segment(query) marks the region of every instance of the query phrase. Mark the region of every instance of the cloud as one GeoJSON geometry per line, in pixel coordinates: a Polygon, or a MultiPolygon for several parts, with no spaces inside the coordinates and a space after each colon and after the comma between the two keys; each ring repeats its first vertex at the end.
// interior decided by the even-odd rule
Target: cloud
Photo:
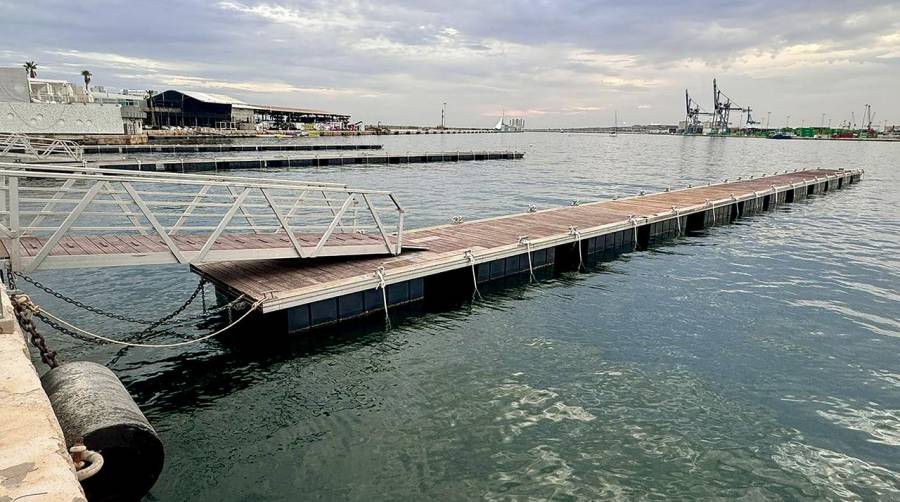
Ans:
{"type": "Polygon", "coordinates": [[[46,54],[58,56],[69,62],[73,60],[96,67],[110,68],[114,69],[127,70],[155,71],[184,69],[185,65],[143,57],[139,57],[105,52],[84,52],[76,50],[67,50],[57,49],[44,51],[46,54]]]}
{"type": "Polygon", "coordinates": [[[603,107],[593,106],[574,106],[563,109],[563,111],[568,112],[588,112],[599,111],[604,109],[603,107]]]}
{"type": "Polygon", "coordinates": [[[271,94],[290,93],[308,94],[326,96],[344,96],[355,95],[365,97],[377,97],[378,94],[368,90],[303,87],[281,82],[268,82],[254,81],[232,82],[199,77],[167,74],[119,74],[119,78],[152,82],[160,85],[177,88],[196,89],[219,89],[271,94]]]}
{"type": "Polygon", "coordinates": [[[496,118],[501,116],[512,117],[516,117],[541,116],[557,112],[541,109],[531,108],[533,109],[508,109],[496,111],[484,111],[481,115],[485,117],[492,117],[496,118]]]}
{"type": "Polygon", "coordinates": [[[358,29],[363,26],[364,20],[343,10],[339,3],[332,4],[333,8],[316,10],[308,8],[304,9],[287,7],[282,5],[267,3],[259,3],[252,5],[229,1],[222,1],[217,4],[220,9],[259,17],[275,23],[284,24],[303,31],[324,32],[328,30],[349,30],[358,29]]]}
{"type": "Polygon", "coordinates": [[[37,59],[42,77],[77,79],[80,69],[92,69],[97,85],[147,88],[168,87],[220,90],[242,99],[313,108],[338,108],[370,122],[433,123],[435,103],[451,102],[453,125],[491,125],[502,109],[531,117],[533,126],[595,125],[607,109],[630,110],[631,122],[673,122],[682,116],[685,87],[708,109],[714,76],[738,103],[812,120],[824,113],[837,117],[870,102],[882,117],[900,122],[900,99],[896,95],[896,82],[900,80],[900,6],[887,2],[818,0],[814,9],[801,2],[789,3],[773,0],[685,0],[676,4],[642,0],[624,3],[607,0],[559,0],[554,2],[387,0],[377,2],[309,0],[222,0],[211,3],[195,0],[137,0],[126,10],[108,0],[95,0],[60,17],[61,0],[34,0],[27,11],[7,0],[0,0],[0,19],[4,19],[0,64],[20,66],[25,59],[37,59]]]}

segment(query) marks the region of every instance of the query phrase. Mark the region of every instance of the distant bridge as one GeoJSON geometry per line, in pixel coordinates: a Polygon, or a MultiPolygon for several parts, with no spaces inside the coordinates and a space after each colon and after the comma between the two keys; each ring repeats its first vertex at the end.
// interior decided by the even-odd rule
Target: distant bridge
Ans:
{"type": "Polygon", "coordinates": [[[13,271],[81,267],[101,267],[174,263],[191,264],[207,262],[359,255],[395,255],[401,253],[404,211],[392,192],[350,188],[342,184],[226,176],[141,172],[85,167],[0,162],[0,260],[6,260],[13,271]]]}

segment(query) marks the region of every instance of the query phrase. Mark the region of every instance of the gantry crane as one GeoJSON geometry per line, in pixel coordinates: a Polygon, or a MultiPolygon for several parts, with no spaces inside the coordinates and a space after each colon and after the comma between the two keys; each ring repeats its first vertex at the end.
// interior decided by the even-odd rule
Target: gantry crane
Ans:
{"type": "Polygon", "coordinates": [[[760,123],[752,119],[752,109],[749,107],[742,107],[738,105],[718,87],[716,79],[713,79],[713,100],[714,104],[713,121],[712,125],[715,133],[723,134],[729,132],[730,124],[730,113],[733,111],[746,112],[747,116],[746,125],[754,125],[760,123]]]}
{"type": "Polygon", "coordinates": [[[700,117],[713,115],[712,113],[704,111],[700,105],[690,97],[688,89],[685,89],[686,116],[685,125],[683,133],[686,134],[702,134],[703,130],[703,126],[700,117]]]}

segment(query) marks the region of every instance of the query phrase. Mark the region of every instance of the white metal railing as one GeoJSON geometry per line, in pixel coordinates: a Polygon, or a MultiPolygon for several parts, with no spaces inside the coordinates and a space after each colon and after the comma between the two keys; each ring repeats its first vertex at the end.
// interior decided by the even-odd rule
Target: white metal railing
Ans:
{"type": "Polygon", "coordinates": [[[21,157],[41,160],[50,158],[54,156],[63,156],[75,161],[82,162],[84,158],[83,148],[75,141],[41,137],[35,137],[17,133],[0,133],[0,157],[9,156],[21,157]]]}
{"type": "Polygon", "coordinates": [[[370,254],[399,254],[402,248],[403,210],[392,192],[354,189],[341,184],[229,176],[173,175],[83,167],[0,163],[0,235],[13,269],[27,272],[40,268],[168,263],[195,263],[212,261],[370,254]],[[106,237],[136,236],[134,245],[151,243],[152,250],[138,248],[111,252],[106,237]],[[339,234],[372,234],[367,238],[340,242],[339,234]],[[105,243],[106,250],[98,250],[96,242],[105,243]]]}

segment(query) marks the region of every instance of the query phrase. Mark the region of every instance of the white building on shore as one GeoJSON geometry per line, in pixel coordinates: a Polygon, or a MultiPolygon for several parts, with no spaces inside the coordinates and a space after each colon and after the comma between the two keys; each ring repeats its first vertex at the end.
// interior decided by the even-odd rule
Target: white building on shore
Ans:
{"type": "Polygon", "coordinates": [[[525,119],[523,118],[507,117],[503,114],[494,128],[496,130],[500,132],[524,132],[525,128],[525,119]]]}
{"type": "Polygon", "coordinates": [[[20,67],[0,68],[0,133],[18,133],[34,135],[56,135],[60,134],[91,135],[103,135],[140,134],[142,130],[143,112],[136,106],[96,99],[87,87],[75,85],[67,81],[32,78],[20,67]]]}

